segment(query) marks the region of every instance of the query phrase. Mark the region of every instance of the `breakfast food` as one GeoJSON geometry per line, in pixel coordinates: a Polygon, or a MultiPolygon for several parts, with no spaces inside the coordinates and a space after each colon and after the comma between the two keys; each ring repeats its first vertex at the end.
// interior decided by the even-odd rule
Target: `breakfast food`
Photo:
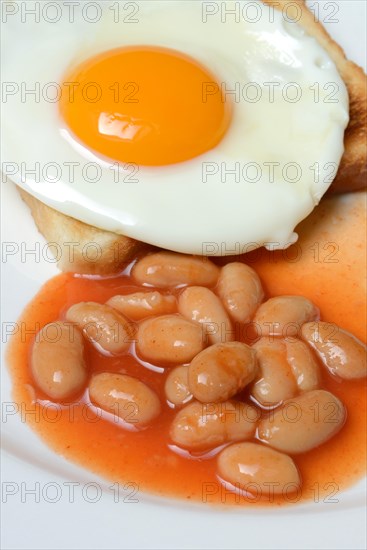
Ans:
{"type": "Polygon", "coordinates": [[[164,364],[173,364],[186,363],[192,359],[203,349],[204,345],[201,328],[197,324],[189,322],[180,316],[174,315],[166,315],[146,319],[139,326],[137,337],[137,352],[146,360],[152,363],[161,362],[164,364]]]}
{"type": "Polygon", "coordinates": [[[259,423],[258,430],[258,436],[261,441],[266,442],[274,448],[278,450],[292,454],[296,454],[308,451],[326,442],[341,429],[345,421],[346,413],[342,403],[331,393],[321,390],[315,390],[286,401],[273,413],[272,417],[266,418],[259,423]],[[290,408],[297,412],[291,416],[290,408]],[[289,414],[284,414],[286,409],[289,414]]]}
{"type": "Polygon", "coordinates": [[[254,313],[262,301],[264,296],[264,292],[259,278],[256,272],[250,267],[240,262],[232,262],[223,267],[218,278],[218,293],[225,307],[235,322],[245,323],[250,321],[254,313]]]}
{"type": "Polygon", "coordinates": [[[340,74],[347,86],[349,97],[349,108],[350,122],[345,132],[344,143],[345,150],[335,179],[329,190],[337,192],[345,192],[366,187],[367,167],[367,158],[365,145],[367,138],[367,114],[366,101],[367,95],[366,76],[362,68],[346,58],[344,51],[331,37],[326,30],[320,23],[315,21],[315,16],[307,7],[303,0],[298,0],[291,6],[289,0],[263,0],[270,4],[274,5],[275,9],[287,7],[291,16],[292,11],[299,23],[310,35],[315,37],[319,43],[327,52],[336,65],[340,74]]]}
{"type": "Polygon", "coordinates": [[[132,277],[139,285],[149,285],[160,288],[171,287],[179,285],[190,285],[213,286],[217,281],[219,270],[217,266],[205,258],[185,256],[166,252],[159,252],[154,254],[150,254],[143,258],[136,264],[132,267],[132,277]]]}
{"type": "Polygon", "coordinates": [[[191,361],[188,372],[188,382],[190,390],[195,399],[203,403],[209,403],[213,402],[217,403],[225,401],[242,391],[254,378],[257,368],[254,350],[245,344],[238,342],[231,342],[227,343],[219,343],[212,345],[201,352],[191,361]]]}
{"type": "Polygon", "coordinates": [[[118,295],[111,298],[107,303],[109,305],[123,314],[134,320],[138,320],[142,319],[148,315],[162,315],[172,313],[176,310],[176,300],[174,296],[161,294],[160,292],[155,291],[153,292],[138,292],[126,295],[118,295]]]}
{"type": "MultiPolygon", "coordinates": [[[[47,74],[60,83],[61,96],[55,104],[30,109],[10,100],[10,115],[18,106],[25,125],[22,131],[6,119],[27,165],[39,149],[42,163],[54,145],[56,166],[66,159],[80,163],[92,159],[101,175],[100,182],[55,180],[51,182],[13,175],[41,230],[62,249],[61,267],[79,273],[61,275],[48,283],[25,313],[21,326],[37,321],[41,327],[35,336],[17,337],[12,363],[16,402],[42,410],[42,420],[32,426],[58,451],[110,479],[134,479],[142,489],[200,500],[206,483],[223,487],[236,499],[244,496],[254,502],[279,504],[306,498],[324,475],[340,476],[339,451],[351,448],[349,463],[350,482],[362,471],[366,360],[358,289],[344,287],[333,311],[328,293],[329,280],[307,260],[302,271],[285,268],[284,248],[301,256],[314,252],[314,264],[331,243],[322,227],[323,214],[306,220],[299,230],[301,252],[297,254],[295,226],[311,212],[333,180],[315,177],[327,164],[339,169],[339,182],[356,172],[354,187],[358,188],[366,157],[360,146],[364,129],[353,119],[364,115],[361,71],[348,62],[300,1],[287,5],[293,13],[300,6],[301,26],[284,19],[281,11],[267,22],[271,2],[254,2],[262,11],[257,23],[222,26],[220,19],[198,23],[197,2],[146,2],[138,34],[97,33],[81,48],[85,30],[74,43],[55,33],[55,44],[65,44],[65,58],[47,74]],[[105,98],[113,72],[124,67],[132,77],[132,102],[105,98]],[[270,76],[279,84],[289,81],[301,96],[295,100],[273,87],[274,100],[243,98],[251,85],[263,93],[270,76]],[[40,145],[31,143],[26,151],[24,137],[37,116],[46,130],[40,145]],[[101,101],[86,101],[81,90],[89,80],[102,87],[101,101]],[[201,255],[226,256],[235,242],[241,252],[260,251],[259,258],[248,254],[212,261],[201,255]],[[247,169],[271,164],[273,170],[250,181],[247,169]],[[326,238],[324,249],[313,237],[306,245],[305,234],[316,218],[317,238],[326,238]],[[343,137],[348,118],[347,86],[351,102],[349,128],[345,136],[346,149],[343,157],[343,137]],[[158,36],[160,17],[168,32],[163,47],[158,36]],[[327,84],[334,82],[337,100],[328,103],[327,84]],[[189,26],[195,39],[186,47],[182,29],[189,26]],[[64,94],[67,82],[74,82],[74,102],[64,94]],[[46,424],[50,408],[57,414],[54,427],[46,424]],[[322,101],[314,101],[313,83],[318,82],[322,101]],[[214,51],[213,37],[222,29],[223,39],[214,51]],[[238,81],[243,99],[230,98],[238,81]],[[133,96],[139,90],[144,95],[140,106],[133,96]],[[225,180],[235,162],[234,181],[225,180]],[[290,177],[285,167],[297,170],[297,178],[290,177]],[[139,182],[129,179],[135,166],[139,182]],[[178,251],[158,250],[142,242],[178,251]],[[245,65],[238,52],[246,48],[245,65]],[[116,175],[126,178],[117,186],[116,175]],[[92,260],[85,250],[95,250],[92,260]],[[269,252],[266,262],[260,256],[269,252]]],[[[331,200],[325,212],[329,225],[345,219],[344,213],[354,204],[353,221],[361,215],[361,202],[343,202],[343,216],[331,200]]],[[[337,273],[350,283],[358,268],[348,259],[362,239],[352,240],[337,273]]],[[[16,152],[11,140],[5,158],[16,152]]],[[[40,42],[48,40],[40,25],[40,42]]],[[[16,74],[19,63],[8,68],[16,74]]]]}
{"type": "Polygon", "coordinates": [[[142,248],[142,244],[134,239],[88,225],[76,219],[61,213],[40,201],[30,194],[18,187],[21,197],[30,208],[32,215],[39,230],[49,243],[56,243],[60,250],[58,266],[62,271],[70,271],[85,274],[95,274],[102,275],[116,272],[132,259],[135,253],[142,248]],[[88,248],[92,244],[91,256],[89,255],[88,248]]]}
{"type": "Polygon", "coordinates": [[[33,376],[38,386],[50,397],[56,399],[64,399],[78,393],[85,383],[87,378],[87,373],[84,356],[84,347],[82,335],[74,325],[69,325],[63,322],[45,325],[39,333],[37,341],[32,349],[31,366],[33,376]],[[55,342],[57,342],[57,353],[55,353],[55,342]]]}
{"type": "MultiPolygon", "coordinates": [[[[201,461],[212,461],[215,475],[235,493],[261,496],[259,502],[265,502],[305,490],[302,456],[327,445],[342,431],[347,419],[346,405],[334,392],[341,385],[348,385],[367,376],[366,349],[362,342],[346,331],[321,321],[318,307],[304,296],[265,296],[262,283],[255,269],[243,264],[243,273],[255,281],[257,307],[253,309],[249,322],[237,323],[236,318],[248,318],[248,304],[243,299],[243,279],[230,277],[231,302],[227,314],[220,296],[228,297],[228,292],[223,292],[223,283],[230,273],[240,273],[240,262],[227,262],[221,268],[208,260],[162,251],[158,253],[154,251],[134,259],[126,275],[96,281],[89,292],[105,283],[105,291],[97,301],[78,301],[76,290],[66,290],[72,301],[66,309],[61,299],[55,321],[47,324],[27,345],[31,347],[31,379],[37,401],[59,405],[64,409],[87,407],[86,418],[103,419],[98,431],[100,440],[106,443],[111,423],[120,431],[111,439],[117,450],[123,441],[124,455],[135,452],[140,433],[143,456],[156,454],[168,461],[175,456],[192,463],[191,470],[193,476],[201,461]],[[53,374],[66,364],[70,367],[61,380],[53,374]],[[64,335],[67,327],[73,331],[69,350],[64,335]],[[48,336],[54,324],[54,331],[62,330],[60,339],[48,336]],[[169,304],[170,314],[160,309],[163,303],[169,304]],[[147,277],[153,277],[157,286],[146,283],[147,277]],[[277,331],[269,330],[278,317],[277,331]],[[337,381],[333,391],[328,388],[331,380],[337,381]],[[44,368],[47,357],[57,357],[44,368]],[[84,346],[87,353],[85,363],[82,357],[84,346]],[[195,286],[198,281],[203,284],[206,276],[206,286],[195,286]],[[247,315],[241,317],[241,304],[247,315]],[[150,307],[153,300],[159,307],[150,307]]],[[[80,429],[87,429],[86,421],[81,420],[80,429]]],[[[68,284],[74,285],[78,278],[73,277],[68,284]]],[[[306,476],[307,484],[315,480],[306,476]]]]}
{"type": "Polygon", "coordinates": [[[170,431],[170,437],[175,444],[184,449],[196,450],[210,450],[227,442],[246,440],[253,437],[256,427],[256,410],[248,404],[226,401],[217,406],[213,406],[213,404],[203,404],[196,402],[191,403],[178,412],[173,420],[170,431]]]}
{"type": "MultiPolygon", "coordinates": [[[[363,175],[364,74],[346,59],[301,2],[287,7],[287,14],[298,13],[297,24],[284,20],[282,9],[286,3],[275,3],[274,21],[269,23],[270,6],[259,3],[261,16],[258,21],[236,23],[229,19],[224,27],[219,17],[202,20],[201,6],[196,2],[174,3],[155,2],[143,7],[138,26],[125,27],[123,36],[113,27],[107,38],[97,37],[93,46],[79,54],[77,45],[70,45],[64,62],[51,69],[40,63],[39,72],[44,71],[65,92],[64,81],[76,83],[74,102],[67,101],[68,94],[61,94],[59,104],[21,105],[16,97],[9,97],[9,118],[4,123],[10,126],[13,109],[26,110],[24,118],[30,125],[36,116],[43,119],[54,144],[52,156],[60,167],[66,158],[81,165],[87,150],[97,162],[100,177],[97,185],[81,179],[70,184],[65,176],[52,182],[53,191],[49,194],[47,181],[30,182],[16,174],[11,175],[17,183],[36,198],[26,198],[35,207],[38,199],[72,218],[58,218],[59,233],[54,236],[51,223],[45,224],[43,216],[53,217],[49,209],[39,206],[35,217],[40,230],[62,247],[59,228],[73,224],[73,217],[98,229],[90,238],[101,247],[101,255],[91,262],[81,260],[80,247],[76,246],[73,263],[64,253],[61,259],[62,269],[84,272],[104,273],[120,269],[137,240],[184,252],[224,254],[218,243],[260,246],[287,247],[297,238],[293,231],[296,223],[309,214],[330,185],[334,177],[315,179],[315,172],[323,173],[326,166],[338,166],[343,150],[343,136],[348,117],[347,84],[351,102],[351,122],[346,137],[345,167],[348,183],[353,172],[363,175]],[[151,95],[124,102],[117,113],[111,94],[94,103],[83,101],[80,89],[85,81],[99,81],[102,92],[109,89],[108,75],[123,66],[124,61],[129,68],[130,82],[142,83],[151,95]],[[189,86],[172,89],[170,100],[177,103],[173,117],[165,117],[167,70],[171,85],[187,74],[186,83],[212,84],[198,103],[189,86]],[[139,166],[138,181],[116,184],[114,171],[106,163],[121,160],[139,166]],[[274,106],[262,92],[259,101],[254,101],[243,92],[253,85],[266,90],[265,84],[274,79],[274,106]],[[149,59],[161,72],[161,97],[157,97],[148,71],[141,71],[143,59],[149,59]],[[178,30],[165,41],[166,50],[156,46],[161,21],[178,30]],[[279,83],[292,82],[303,97],[285,99],[279,83]],[[226,174],[239,164],[241,173],[255,167],[255,176],[226,179],[226,174]],[[244,73],[237,55],[245,47],[247,59],[260,59],[256,64],[248,63],[244,73]],[[188,26],[198,42],[185,49],[183,32],[188,26]],[[112,261],[109,248],[119,240],[119,232],[126,236],[112,261]],[[213,38],[220,32],[223,37],[216,55],[212,59],[213,38]],[[289,139],[289,123],[296,116],[298,126],[297,135],[289,139]],[[320,86],[322,101],[315,101],[311,88],[316,81],[320,86]],[[334,83],[335,97],[329,103],[324,85],[334,83]],[[168,147],[157,139],[156,124],[160,124],[163,141],[171,131],[168,147]],[[272,32],[283,36],[276,49],[271,46],[272,32]],[[238,82],[242,93],[240,99],[225,91],[235,89],[238,82]],[[275,134],[258,121],[271,119],[275,134]],[[230,206],[230,224],[223,214],[226,210],[223,200],[230,206]],[[146,43],[148,35],[152,47],[137,47],[136,42],[146,43]],[[133,131],[123,133],[124,123],[129,120],[133,131]],[[131,120],[149,121],[140,129],[131,120]],[[151,208],[159,194],[159,213],[151,208]],[[99,117],[100,133],[90,121],[99,117]],[[184,112],[188,102],[196,112],[184,112]],[[184,120],[196,121],[195,126],[188,127],[184,120]],[[197,214],[187,215],[194,203],[197,214]],[[139,140],[129,139],[129,134],[139,134],[139,140]],[[195,149],[198,142],[205,144],[203,150],[195,149]],[[203,251],[203,243],[216,244],[203,251]],[[62,190],[63,201],[55,200],[62,190]],[[267,64],[260,62],[266,52],[267,64]],[[207,208],[208,191],[212,204],[207,208]],[[241,150],[244,134],[246,146],[241,150]],[[331,59],[336,62],[341,78],[331,59]],[[269,162],[274,170],[269,174],[269,162]]],[[[30,144],[22,151],[22,139],[27,133],[23,126],[22,136],[12,127],[23,161],[44,156],[30,144]]],[[[17,162],[15,151],[5,149],[5,157],[17,162]]],[[[12,77],[17,67],[25,69],[23,61],[13,64],[12,77]]],[[[73,226],[75,243],[81,226],[73,226]]],[[[90,226],[83,225],[86,234],[90,226]]]]}
{"type": "MultiPolygon", "coordinates": [[[[252,397],[259,403],[265,406],[278,405],[287,399],[294,397],[298,392],[297,384],[286,358],[286,350],[284,341],[269,341],[269,337],[263,337],[254,344],[258,363],[258,377],[252,389],[252,397]]],[[[304,367],[302,362],[300,368],[304,367]]]]}
{"type": "Polygon", "coordinates": [[[299,487],[301,482],[299,474],[295,465],[290,457],[276,451],[250,443],[239,443],[228,447],[222,452],[218,461],[219,472],[223,478],[229,480],[234,485],[240,485],[244,487],[249,487],[269,496],[281,492],[287,486],[296,491],[299,487]],[[276,484],[273,483],[275,478],[280,481],[276,484]],[[255,474],[251,473],[255,470],[255,474]]]}
{"type": "Polygon", "coordinates": [[[92,342],[107,353],[116,354],[122,353],[128,349],[131,341],[131,329],[129,321],[115,310],[106,304],[102,305],[94,302],[86,302],[73,305],[66,313],[66,320],[78,326],[83,332],[88,340],[92,342]]]}
{"type": "Polygon", "coordinates": [[[255,317],[255,322],[261,326],[261,335],[279,336],[283,335],[292,336],[298,333],[299,326],[310,321],[314,321],[319,319],[319,311],[307,298],[300,296],[283,296],[270,299],[261,305],[257,311],[255,317]]]}
{"type": "Polygon", "coordinates": [[[210,290],[204,287],[193,286],[188,288],[180,295],[178,305],[178,310],[181,315],[193,321],[201,323],[206,330],[208,339],[212,344],[221,342],[223,337],[222,332],[224,331],[229,333],[228,339],[235,339],[229,336],[232,330],[231,325],[231,321],[223,305],[218,297],[210,290]],[[216,327],[221,327],[222,331],[218,331],[216,327]]]}
{"type": "Polygon", "coordinates": [[[357,379],[365,376],[366,361],[365,350],[361,342],[350,334],[344,331],[340,331],[338,338],[338,342],[341,347],[338,353],[330,340],[330,325],[327,323],[320,323],[316,324],[310,323],[306,323],[302,328],[302,337],[316,352],[319,357],[332,374],[336,374],[343,379],[357,379]]]}
{"type": "Polygon", "coordinates": [[[188,380],[188,366],[180,366],[175,368],[170,371],[165,382],[165,395],[168,402],[173,405],[182,405],[192,400],[193,396],[190,391],[188,380]]]}
{"type": "Polygon", "coordinates": [[[102,373],[93,377],[89,386],[89,393],[91,401],[102,409],[112,413],[135,427],[140,427],[150,423],[159,415],[160,409],[160,402],[156,394],[146,385],[137,379],[131,377],[118,374],[108,373],[102,373]]]}
{"type": "Polygon", "coordinates": [[[316,389],[319,385],[320,377],[318,365],[309,347],[300,341],[297,340],[293,341],[285,341],[288,365],[290,365],[297,384],[300,391],[310,391],[316,389]]]}

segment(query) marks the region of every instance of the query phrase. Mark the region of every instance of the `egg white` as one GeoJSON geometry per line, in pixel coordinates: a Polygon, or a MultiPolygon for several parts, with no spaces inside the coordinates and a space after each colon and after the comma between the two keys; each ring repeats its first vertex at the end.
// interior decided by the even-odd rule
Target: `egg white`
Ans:
{"type": "Polygon", "coordinates": [[[111,2],[100,2],[104,15],[98,23],[92,24],[77,16],[71,25],[65,17],[53,25],[46,21],[21,23],[11,20],[5,27],[3,46],[6,56],[3,63],[3,80],[30,89],[38,82],[41,91],[51,82],[61,82],[69,68],[98,53],[118,47],[133,45],[154,45],[175,49],[189,55],[207,67],[228,90],[243,89],[250,83],[259,84],[264,91],[260,100],[254,103],[243,99],[234,103],[233,120],[224,139],[212,150],[192,160],[164,167],[112,167],[113,163],[100,158],[72,140],[59,119],[58,105],[40,97],[39,103],[19,93],[7,96],[4,106],[2,160],[3,171],[19,185],[53,208],[89,224],[165,248],[188,253],[221,255],[251,247],[285,248],[296,240],[295,226],[311,212],[331,183],[327,176],[339,164],[343,151],[343,134],[348,121],[348,96],[346,88],[333,62],[317,42],[294,23],[285,22],[283,15],[258,1],[261,11],[261,20],[236,22],[234,17],[227,17],[223,24],[220,15],[203,18],[203,3],[196,1],[139,1],[138,23],[114,22],[111,2]],[[296,82],[302,90],[302,99],[294,103],[283,99],[282,92],[289,82],[296,82]],[[283,169],[291,162],[300,166],[301,178],[294,182],[284,179],[283,169]],[[98,163],[100,178],[94,183],[82,173],[88,162],[98,163]],[[254,162],[260,169],[260,178],[243,178],[243,168],[254,162]],[[337,89],[333,103],[326,101],[329,82],[337,89]],[[270,82],[275,83],[273,103],[268,92],[270,82]],[[227,171],[236,170],[240,166],[240,179],[227,171]],[[320,92],[319,102],[315,101],[315,82],[320,92]],[[70,163],[74,163],[74,182],[70,177],[70,163]],[[269,163],[277,163],[271,177],[269,163]],[[40,167],[39,173],[31,174],[37,163],[40,167]],[[54,169],[47,163],[55,163],[61,170],[54,169]],[[41,173],[47,164],[47,178],[41,173]],[[51,182],[53,172],[57,181],[51,182]]]}

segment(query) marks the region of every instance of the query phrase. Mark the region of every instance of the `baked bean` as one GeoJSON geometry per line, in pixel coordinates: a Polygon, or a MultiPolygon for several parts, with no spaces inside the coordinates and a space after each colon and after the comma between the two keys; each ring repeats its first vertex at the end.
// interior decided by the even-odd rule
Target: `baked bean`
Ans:
{"type": "Polygon", "coordinates": [[[190,390],[196,399],[204,403],[219,402],[225,401],[239,392],[254,378],[257,367],[254,350],[245,344],[238,342],[230,342],[223,344],[216,344],[204,350],[193,359],[189,367],[188,381],[190,390]]]}
{"type": "Polygon", "coordinates": [[[86,367],[83,355],[84,345],[83,338],[79,330],[73,325],[59,321],[58,322],[50,323],[41,329],[36,338],[32,349],[31,360],[31,368],[34,379],[38,387],[51,398],[61,400],[81,390],[86,381],[87,376],[86,367]]]}
{"type": "Polygon", "coordinates": [[[137,347],[137,351],[140,356],[150,362],[162,362],[174,364],[186,363],[192,360],[204,347],[202,329],[199,325],[191,322],[178,315],[167,315],[151,318],[146,320],[141,323],[138,330],[137,347]]]}
{"type": "Polygon", "coordinates": [[[317,389],[320,383],[319,368],[317,363],[311,351],[306,344],[299,340],[288,340],[285,342],[287,354],[287,360],[290,365],[298,387],[302,391],[311,391],[317,389]]]}
{"type": "Polygon", "coordinates": [[[91,401],[101,408],[116,415],[128,423],[133,424],[138,427],[148,424],[160,414],[160,402],[154,391],[141,381],[133,377],[121,374],[107,373],[102,373],[93,376],[89,386],[89,393],[91,401]]]}
{"type": "Polygon", "coordinates": [[[336,434],[343,426],[346,416],[346,411],[341,401],[328,391],[320,390],[314,390],[285,402],[282,407],[270,413],[269,417],[260,421],[258,429],[258,436],[260,440],[281,451],[293,454],[306,452],[324,443],[336,434]]]}
{"type": "Polygon", "coordinates": [[[217,289],[220,297],[230,316],[237,322],[245,323],[249,322],[263,299],[264,295],[260,279],[255,271],[245,264],[238,262],[234,262],[228,264],[222,268],[219,276],[217,289]]]}
{"type": "Polygon", "coordinates": [[[233,484],[238,484],[243,490],[265,496],[268,495],[281,494],[285,491],[291,490],[296,491],[300,486],[301,482],[299,473],[295,464],[291,458],[285,454],[279,452],[256,443],[244,442],[246,443],[236,443],[225,448],[218,456],[218,468],[220,476],[225,480],[233,484]]]}
{"type": "Polygon", "coordinates": [[[180,285],[193,285],[214,286],[217,280],[219,271],[217,266],[204,257],[187,255],[170,252],[158,252],[144,257],[135,264],[132,270],[132,277],[140,284],[148,284],[159,288],[172,287],[180,285]]]}
{"type": "Polygon", "coordinates": [[[157,291],[152,292],[138,292],[126,295],[118,295],[114,296],[105,303],[133,320],[140,320],[146,317],[174,313],[177,308],[176,298],[171,295],[164,295],[157,291]]]}
{"type": "Polygon", "coordinates": [[[291,368],[287,361],[286,348],[284,340],[277,340],[271,341],[267,338],[262,338],[252,346],[255,350],[259,369],[259,373],[251,391],[252,396],[263,406],[277,405],[285,400],[294,396],[297,394],[297,384],[291,368]]]}
{"type": "Polygon", "coordinates": [[[257,326],[257,330],[260,332],[259,336],[264,336],[268,335],[288,337],[298,335],[303,324],[309,321],[319,320],[319,311],[310,300],[301,296],[279,296],[270,299],[261,305],[258,309],[254,318],[254,322],[257,326]]]}
{"type": "Polygon", "coordinates": [[[358,379],[367,376],[367,363],[366,346],[354,336],[348,332],[340,328],[330,324],[323,322],[318,323],[307,323],[302,326],[302,337],[314,350],[325,366],[331,373],[338,376],[343,379],[358,379]]]}
{"type": "Polygon", "coordinates": [[[193,402],[178,412],[172,423],[170,433],[172,440],[179,446],[190,449],[206,449],[213,448],[228,441],[232,441],[245,440],[253,437],[258,419],[257,409],[242,402],[228,402],[212,404],[204,404],[197,402],[193,402]]]}
{"type": "Polygon", "coordinates": [[[212,291],[205,287],[193,286],[185,289],[179,296],[178,307],[179,313],[188,319],[203,325],[203,329],[208,342],[212,344],[234,340],[234,335],[231,322],[219,298],[212,291]]]}
{"type": "Polygon", "coordinates": [[[168,401],[175,405],[182,405],[190,401],[193,397],[190,391],[188,381],[188,366],[180,366],[171,370],[168,375],[165,384],[165,390],[166,396],[168,401]]]}
{"type": "Polygon", "coordinates": [[[127,351],[132,340],[133,332],[132,324],[119,313],[110,306],[93,302],[80,302],[70,307],[66,314],[66,319],[71,322],[75,323],[82,329],[84,334],[88,340],[94,343],[104,351],[113,354],[118,354],[127,351]]]}

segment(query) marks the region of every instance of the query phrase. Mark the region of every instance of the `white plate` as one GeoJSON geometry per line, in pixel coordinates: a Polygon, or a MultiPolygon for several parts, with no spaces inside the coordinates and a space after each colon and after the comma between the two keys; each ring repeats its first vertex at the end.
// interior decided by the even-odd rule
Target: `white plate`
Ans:
{"type": "MultiPolygon", "coordinates": [[[[21,420],[20,415],[14,414],[8,373],[2,367],[2,534],[2,549],[54,549],[181,548],[322,549],[362,549],[366,546],[365,482],[361,481],[357,486],[337,496],[338,502],[315,502],[289,508],[265,510],[253,509],[217,509],[154,498],[140,493],[130,498],[122,490],[118,497],[108,484],[51,452],[21,420]]],[[[22,203],[11,184],[4,183],[2,193],[3,260],[2,267],[2,344],[6,343],[7,333],[27,302],[32,298],[43,282],[58,272],[55,265],[43,257],[44,242],[37,232],[27,209],[22,203]],[[29,253],[36,245],[36,254],[29,253]]],[[[313,9],[317,9],[328,30],[345,49],[348,56],[361,65],[365,64],[366,20],[366,0],[346,0],[342,1],[317,1],[309,2],[313,9]]]]}

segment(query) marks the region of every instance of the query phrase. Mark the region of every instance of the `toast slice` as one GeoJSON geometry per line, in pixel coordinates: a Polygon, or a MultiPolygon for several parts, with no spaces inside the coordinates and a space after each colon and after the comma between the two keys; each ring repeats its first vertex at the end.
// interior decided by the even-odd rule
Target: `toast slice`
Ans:
{"type": "Polygon", "coordinates": [[[263,2],[273,6],[277,9],[286,11],[288,17],[293,17],[306,31],[309,35],[314,36],[321,46],[326,50],[336,66],[348,89],[350,104],[349,108],[350,116],[350,121],[344,136],[344,145],[345,149],[337,175],[327,193],[338,193],[358,190],[366,187],[367,177],[367,78],[362,68],[346,58],[344,51],[330,36],[320,22],[315,21],[315,16],[307,7],[304,0],[263,0],[263,2]]]}
{"type": "MultiPolygon", "coordinates": [[[[106,275],[121,272],[140,249],[147,245],[136,240],[91,226],[61,213],[46,205],[22,189],[18,188],[21,196],[30,209],[38,229],[48,242],[56,245],[58,261],[57,265],[61,271],[95,275],[106,275]]],[[[50,253],[53,249],[50,245],[50,253]]]]}
{"type": "MultiPolygon", "coordinates": [[[[85,274],[96,274],[103,275],[115,273],[122,270],[133,256],[143,248],[144,244],[130,238],[91,226],[58,212],[22,190],[20,190],[21,196],[30,208],[38,229],[49,242],[56,243],[61,247],[62,252],[58,267],[63,271],[69,271],[85,274]],[[73,243],[73,254],[70,256],[70,243],[73,243]],[[95,245],[88,247],[91,242],[95,245]]],[[[298,20],[300,14],[299,24],[321,44],[335,63],[348,89],[350,101],[350,122],[346,130],[344,139],[345,151],[336,178],[327,193],[355,191],[366,186],[367,166],[367,85],[366,76],[361,68],[347,59],[342,49],[329,35],[320,22],[315,21],[314,15],[307,7],[304,0],[263,0],[263,2],[283,11],[287,7],[287,15],[298,20]]]]}

